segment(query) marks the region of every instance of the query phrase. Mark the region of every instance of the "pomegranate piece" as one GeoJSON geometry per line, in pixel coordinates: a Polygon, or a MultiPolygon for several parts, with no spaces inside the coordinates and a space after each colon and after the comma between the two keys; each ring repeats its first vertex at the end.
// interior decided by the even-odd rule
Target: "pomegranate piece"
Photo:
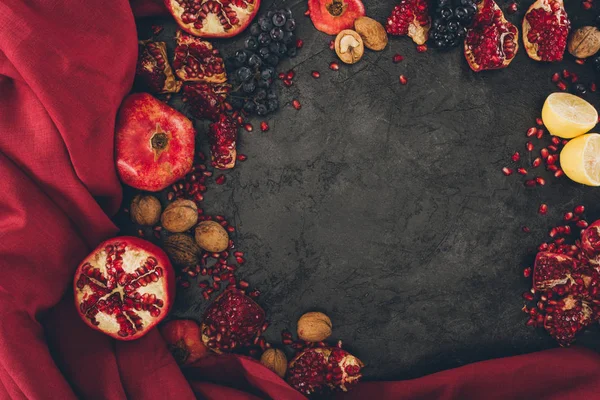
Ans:
{"type": "Polygon", "coordinates": [[[225,83],[221,84],[214,84],[199,82],[188,82],[183,85],[183,101],[188,104],[191,115],[196,118],[203,119],[207,119],[215,121],[219,119],[219,116],[228,110],[229,106],[227,102],[227,97],[231,90],[231,86],[225,83]]]}
{"type": "Polygon", "coordinates": [[[227,290],[213,301],[205,312],[202,325],[202,339],[206,346],[217,353],[228,352],[237,348],[251,345],[255,339],[261,334],[261,329],[265,321],[265,313],[263,309],[249,297],[236,290],[227,290]]]}
{"type": "Polygon", "coordinates": [[[76,271],[74,281],[74,298],[77,309],[84,322],[90,327],[119,340],[133,340],[143,336],[166,316],[170,309],[175,296],[175,282],[174,271],[166,254],[157,246],[139,238],[123,236],[110,239],[102,243],[80,263],[76,271]]]}
{"type": "Polygon", "coordinates": [[[308,8],[311,20],[316,29],[330,35],[336,35],[343,30],[348,29],[353,29],[355,20],[365,15],[365,8],[363,4],[360,0],[308,0],[308,8]]]}
{"type": "Polygon", "coordinates": [[[539,252],[536,257],[535,261],[533,279],[533,287],[537,290],[543,291],[559,285],[565,285],[571,281],[571,272],[577,268],[576,262],[573,258],[566,255],[547,252],[539,252]]]}
{"type": "Polygon", "coordinates": [[[178,29],[176,36],[177,46],[174,51],[175,55],[173,65],[176,75],[184,81],[198,81],[212,83],[224,83],[227,79],[224,62],[218,50],[213,48],[211,43],[192,36],[178,29]]]}
{"type": "Polygon", "coordinates": [[[185,31],[196,36],[206,38],[223,38],[232,37],[244,31],[257,14],[260,4],[260,0],[236,0],[232,1],[218,0],[165,0],[165,4],[167,8],[174,17],[179,26],[185,31]]]}
{"type": "Polygon", "coordinates": [[[194,320],[172,320],[160,327],[160,333],[166,342],[169,349],[175,359],[180,366],[185,366],[189,365],[211,353],[202,341],[200,326],[194,320]]]}
{"type": "Polygon", "coordinates": [[[471,27],[467,32],[464,45],[464,54],[471,69],[476,72],[484,70],[500,69],[508,66],[514,58],[518,50],[518,29],[511,23],[505,19],[502,11],[493,0],[482,0],[477,6],[478,10],[471,27]]]}
{"type": "Polygon", "coordinates": [[[549,62],[562,61],[567,42],[570,26],[570,22],[564,7],[563,0],[538,0],[531,5],[526,14],[522,26],[524,47],[529,57],[537,61],[545,61],[549,62]]]}
{"type": "Polygon", "coordinates": [[[171,93],[178,92],[181,87],[181,82],[177,81],[169,64],[166,51],[166,43],[147,40],[139,42],[139,48],[138,59],[136,69],[136,80],[143,88],[151,93],[159,94],[160,93],[171,93]]]}
{"type": "Polygon", "coordinates": [[[210,124],[209,129],[209,140],[211,148],[211,154],[212,164],[215,168],[222,169],[230,169],[234,167],[236,159],[236,145],[238,130],[239,127],[236,121],[232,118],[225,114],[221,114],[216,122],[210,124]]]}
{"type": "Polygon", "coordinates": [[[116,125],[115,146],[117,171],[123,183],[138,189],[155,192],[162,190],[185,176],[192,168],[196,133],[190,120],[182,114],[147,93],[136,93],[125,98],[118,113],[116,125]]]}
{"type": "Polygon", "coordinates": [[[393,9],[391,15],[387,18],[386,30],[390,35],[401,36],[408,35],[418,45],[424,45],[428,39],[428,35],[431,24],[431,20],[428,9],[428,2],[425,0],[401,0],[399,4],[393,9]]]}
{"type": "Polygon", "coordinates": [[[323,347],[321,348],[310,348],[303,351],[293,358],[289,364],[287,376],[287,380],[290,385],[303,394],[308,395],[315,393],[322,393],[328,390],[337,390],[348,391],[348,385],[357,383],[361,376],[361,370],[363,363],[357,358],[346,351],[336,347],[323,347]]]}
{"type": "Polygon", "coordinates": [[[574,341],[576,334],[592,322],[594,313],[592,309],[588,303],[572,296],[567,296],[559,301],[552,307],[552,311],[546,314],[544,320],[544,327],[553,338],[562,346],[568,346],[574,341]]]}
{"type": "Polygon", "coordinates": [[[581,237],[581,246],[586,255],[589,257],[589,262],[596,266],[600,266],[600,219],[590,225],[582,232],[581,237]]]}

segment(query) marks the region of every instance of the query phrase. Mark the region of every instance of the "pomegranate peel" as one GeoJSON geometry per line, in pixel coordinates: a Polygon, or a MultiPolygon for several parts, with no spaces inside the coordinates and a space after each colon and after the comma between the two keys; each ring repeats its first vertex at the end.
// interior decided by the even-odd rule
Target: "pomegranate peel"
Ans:
{"type": "Polygon", "coordinates": [[[180,366],[187,366],[210,354],[212,354],[202,341],[200,327],[194,320],[172,320],[160,327],[160,332],[174,358],[180,366]]]}
{"type": "Polygon", "coordinates": [[[567,40],[570,27],[570,22],[564,7],[563,0],[538,0],[531,5],[526,13],[522,23],[524,47],[529,57],[537,61],[545,61],[550,62],[562,60],[567,44],[567,40]]]}
{"type": "Polygon", "coordinates": [[[173,65],[176,75],[184,81],[197,81],[211,83],[224,83],[227,79],[224,62],[218,50],[213,48],[210,42],[197,38],[178,29],[176,36],[177,46],[174,52],[175,56],[173,61],[173,65]]]}
{"type": "Polygon", "coordinates": [[[231,86],[227,83],[215,84],[200,82],[186,82],[183,86],[183,100],[188,105],[190,114],[195,118],[204,119],[208,119],[214,121],[218,120],[220,115],[224,113],[228,110],[229,106],[227,102],[227,97],[231,90],[231,86]]]}
{"type": "Polygon", "coordinates": [[[386,23],[386,31],[392,35],[399,36],[408,35],[418,45],[423,45],[427,42],[429,31],[431,27],[431,19],[428,8],[428,2],[425,0],[401,0],[399,4],[394,8],[386,23]]]}
{"type": "Polygon", "coordinates": [[[356,19],[365,15],[365,7],[361,0],[308,0],[308,8],[311,20],[316,29],[330,35],[336,35],[344,29],[352,29],[356,19]]]}
{"type": "Polygon", "coordinates": [[[147,90],[152,93],[158,94],[163,93],[174,93],[180,90],[182,83],[175,78],[173,71],[168,61],[165,42],[154,42],[150,40],[139,41],[139,52],[136,70],[136,80],[147,90]]]}

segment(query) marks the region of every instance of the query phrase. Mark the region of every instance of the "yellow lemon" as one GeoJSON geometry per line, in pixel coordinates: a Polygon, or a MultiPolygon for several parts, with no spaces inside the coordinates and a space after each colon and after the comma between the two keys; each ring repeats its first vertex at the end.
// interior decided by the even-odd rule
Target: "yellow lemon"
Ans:
{"type": "Polygon", "coordinates": [[[567,93],[552,93],[545,101],[542,111],[542,119],[545,126],[552,135],[558,136],[564,138],[573,138],[583,134],[591,130],[598,122],[598,114],[595,108],[591,104],[577,96],[567,93]]]}
{"type": "Polygon", "coordinates": [[[562,150],[560,154],[560,161],[561,167],[566,175],[572,180],[579,183],[591,186],[600,186],[600,134],[590,133],[578,137],[568,142],[562,150]]]}

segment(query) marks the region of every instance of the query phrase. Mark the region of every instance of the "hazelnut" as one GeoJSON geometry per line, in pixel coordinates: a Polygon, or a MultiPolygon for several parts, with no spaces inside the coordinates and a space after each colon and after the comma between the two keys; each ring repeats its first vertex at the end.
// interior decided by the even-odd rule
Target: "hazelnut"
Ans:
{"type": "Polygon", "coordinates": [[[348,29],[346,30],[342,30],[337,36],[335,40],[335,50],[340,60],[347,64],[353,64],[357,62],[362,58],[364,51],[364,47],[363,40],[357,32],[348,29]]]}
{"type": "Polygon", "coordinates": [[[265,351],[262,355],[260,361],[262,364],[274,372],[282,378],[285,376],[287,369],[287,360],[286,356],[284,352],[278,349],[270,348],[265,351]]]}
{"type": "Polygon", "coordinates": [[[297,324],[297,332],[299,338],[308,342],[319,342],[328,338],[332,332],[332,323],[328,316],[320,312],[308,312],[300,317],[297,324]]]}
{"type": "Polygon", "coordinates": [[[582,27],[574,31],[571,35],[568,42],[568,49],[569,53],[576,57],[581,59],[589,57],[597,53],[600,49],[600,31],[596,27],[586,26],[587,27],[582,27]]]}
{"type": "Polygon", "coordinates": [[[355,20],[354,25],[355,30],[363,40],[365,47],[375,51],[381,51],[387,46],[388,40],[388,36],[382,24],[375,20],[364,16],[355,20]]]}
{"type": "Polygon", "coordinates": [[[136,195],[131,202],[130,211],[130,216],[133,222],[137,224],[150,226],[154,225],[159,221],[162,208],[160,202],[156,197],[149,195],[136,195]]]}
{"type": "Polygon", "coordinates": [[[200,260],[199,256],[200,250],[192,237],[185,234],[174,234],[165,239],[162,246],[172,263],[183,266],[188,266],[198,264],[200,260]]]}
{"type": "Polygon", "coordinates": [[[180,199],[173,202],[166,207],[161,217],[162,226],[167,230],[171,232],[178,233],[186,231],[193,227],[197,223],[198,215],[197,205],[191,200],[180,199]]]}
{"type": "Polygon", "coordinates": [[[214,221],[203,221],[195,228],[195,239],[197,244],[203,249],[214,253],[221,252],[227,249],[229,245],[229,238],[226,230],[218,223],[214,221]]]}

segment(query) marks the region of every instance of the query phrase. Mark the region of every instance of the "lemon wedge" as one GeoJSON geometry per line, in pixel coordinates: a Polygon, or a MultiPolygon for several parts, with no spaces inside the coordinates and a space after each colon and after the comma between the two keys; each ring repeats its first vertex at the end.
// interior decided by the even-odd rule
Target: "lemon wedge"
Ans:
{"type": "Polygon", "coordinates": [[[554,93],[549,95],[544,104],[542,111],[542,120],[549,132],[553,135],[569,139],[579,136],[591,130],[598,122],[598,114],[595,108],[591,104],[579,97],[568,93],[554,93]]]}
{"type": "Polygon", "coordinates": [[[561,167],[566,175],[572,180],[579,183],[590,186],[600,186],[600,134],[590,133],[575,138],[567,143],[560,153],[560,161],[561,167]]]}

